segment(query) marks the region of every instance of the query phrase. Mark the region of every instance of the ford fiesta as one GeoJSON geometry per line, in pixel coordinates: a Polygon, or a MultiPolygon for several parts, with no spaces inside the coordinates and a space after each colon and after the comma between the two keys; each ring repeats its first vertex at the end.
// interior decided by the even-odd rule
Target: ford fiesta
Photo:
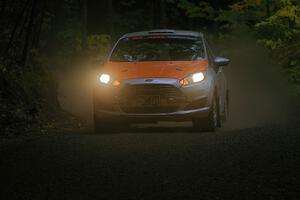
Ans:
{"type": "Polygon", "coordinates": [[[192,121],[194,129],[198,131],[213,131],[221,125],[228,115],[228,90],[223,67],[229,64],[229,59],[214,56],[203,34],[198,32],[186,31],[164,30],[154,30],[146,32],[139,32],[127,34],[120,38],[111,52],[107,62],[104,65],[98,77],[98,82],[94,92],[94,116],[95,130],[100,133],[105,133],[115,131],[131,123],[155,123],[159,121],[192,121]]]}

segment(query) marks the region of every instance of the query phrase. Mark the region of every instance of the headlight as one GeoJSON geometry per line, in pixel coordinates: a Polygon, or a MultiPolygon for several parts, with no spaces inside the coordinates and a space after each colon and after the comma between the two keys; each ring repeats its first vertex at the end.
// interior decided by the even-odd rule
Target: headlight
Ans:
{"type": "Polygon", "coordinates": [[[100,82],[106,84],[108,84],[109,83],[111,79],[110,75],[106,74],[101,74],[99,78],[100,82]]]}
{"type": "Polygon", "coordinates": [[[193,74],[192,77],[194,83],[199,82],[203,80],[204,80],[204,75],[201,71],[200,73],[193,74]]]}
{"type": "Polygon", "coordinates": [[[106,73],[102,74],[99,76],[99,82],[102,84],[108,85],[119,86],[121,84],[119,80],[114,79],[108,74],[104,74],[106,73]]]}
{"type": "Polygon", "coordinates": [[[193,74],[181,80],[180,83],[183,86],[188,85],[199,82],[203,81],[205,77],[205,73],[203,72],[199,72],[194,74],[193,74]]]}

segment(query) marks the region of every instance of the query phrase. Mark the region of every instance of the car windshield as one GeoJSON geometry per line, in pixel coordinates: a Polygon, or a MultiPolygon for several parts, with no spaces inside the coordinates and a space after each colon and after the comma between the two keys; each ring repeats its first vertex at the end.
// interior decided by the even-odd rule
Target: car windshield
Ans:
{"type": "Polygon", "coordinates": [[[127,38],[123,39],[118,43],[111,56],[110,60],[118,62],[131,62],[154,61],[188,61],[197,60],[203,58],[205,54],[204,51],[203,43],[201,39],[188,38],[184,38],[161,36],[151,36],[147,37],[139,37],[127,38]]]}

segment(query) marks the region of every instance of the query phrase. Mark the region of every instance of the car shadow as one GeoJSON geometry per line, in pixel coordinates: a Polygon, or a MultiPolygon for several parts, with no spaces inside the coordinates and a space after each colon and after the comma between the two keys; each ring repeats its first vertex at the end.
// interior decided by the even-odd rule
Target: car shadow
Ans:
{"type": "Polygon", "coordinates": [[[168,134],[174,134],[178,133],[193,134],[200,134],[205,133],[198,130],[196,130],[192,127],[192,123],[186,122],[160,122],[162,123],[152,124],[139,124],[131,125],[130,128],[120,130],[119,134],[168,134]]]}
{"type": "Polygon", "coordinates": [[[159,134],[164,133],[168,134],[179,133],[202,133],[199,131],[194,130],[192,127],[141,127],[132,127],[125,130],[123,130],[119,133],[136,133],[134,134],[144,133],[159,134]]]}
{"type": "MultiPolygon", "coordinates": [[[[84,130],[85,134],[108,135],[129,134],[198,134],[209,133],[204,131],[199,130],[195,130],[192,126],[192,123],[184,122],[162,122],[164,123],[152,124],[136,124],[132,125],[129,127],[123,127],[113,131],[104,132],[98,131],[100,132],[93,131],[95,130],[91,127],[85,131],[84,130]]],[[[221,130],[219,129],[214,132],[218,132],[221,130]]]]}

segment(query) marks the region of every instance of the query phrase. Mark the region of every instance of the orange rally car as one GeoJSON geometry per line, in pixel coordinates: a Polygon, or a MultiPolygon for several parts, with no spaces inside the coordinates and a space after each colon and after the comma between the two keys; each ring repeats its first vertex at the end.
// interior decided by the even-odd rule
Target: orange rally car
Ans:
{"type": "Polygon", "coordinates": [[[212,52],[203,34],[198,32],[186,31],[164,30],[154,30],[152,31],[131,33],[125,35],[119,39],[111,52],[107,62],[104,65],[98,78],[98,83],[94,91],[94,114],[95,130],[100,133],[105,133],[115,131],[131,123],[154,123],[160,121],[192,121],[195,130],[204,131],[214,131],[217,127],[221,127],[222,121],[225,120],[228,114],[228,92],[226,80],[223,67],[229,64],[229,60],[222,57],[214,57],[212,52]]]}

